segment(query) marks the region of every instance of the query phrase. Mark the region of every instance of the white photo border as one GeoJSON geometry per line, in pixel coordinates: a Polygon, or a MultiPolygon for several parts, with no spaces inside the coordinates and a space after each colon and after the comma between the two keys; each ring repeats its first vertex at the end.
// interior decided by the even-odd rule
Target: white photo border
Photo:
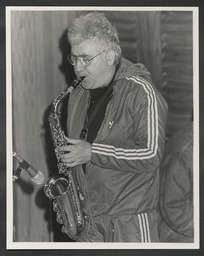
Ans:
{"type": "Polygon", "coordinates": [[[72,7],[64,6],[60,7],[50,6],[7,6],[6,9],[6,103],[6,121],[7,135],[6,139],[7,151],[7,170],[11,170],[13,168],[12,163],[12,99],[11,54],[11,12],[14,11],[64,11],[92,11],[96,10],[105,11],[192,11],[193,15],[193,91],[194,113],[194,171],[194,184],[194,214],[195,236],[195,243],[153,243],[149,244],[135,243],[81,243],[43,242],[13,242],[13,184],[11,172],[7,171],[7,196],[6,200],[7,204],[7,225],[6,248],[9,250],[20,250],[24,249],[29,250],[42,250],[46,249],[50,250],[79,249],[79,250],[84,249],[200,249],[199,236],[200,219],[199,212],[199,196],[199,136],[199,43],[198,45],[199,37],[199,24],[198,20],[199,8],[197,7],[131,7],[111,7],[97,6],[93,7],[89,6],[72,7]]]}

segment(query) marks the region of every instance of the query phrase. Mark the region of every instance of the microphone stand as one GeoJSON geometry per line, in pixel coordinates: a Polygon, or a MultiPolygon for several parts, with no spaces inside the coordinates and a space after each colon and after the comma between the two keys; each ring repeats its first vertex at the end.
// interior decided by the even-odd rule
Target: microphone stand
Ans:
{"type": "Polygon", "coordinates": [[[13,171],[13,175],[12,178],[13,182],[14,182],[19,179],[21,172],[23,168],[19,165],[17,169],[13,171]]]}

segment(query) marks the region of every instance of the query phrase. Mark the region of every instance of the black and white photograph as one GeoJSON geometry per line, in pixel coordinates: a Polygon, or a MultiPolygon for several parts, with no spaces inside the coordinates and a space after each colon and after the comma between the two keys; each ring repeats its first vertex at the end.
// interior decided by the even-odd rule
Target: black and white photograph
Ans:
{"type": "Polygon", "coordinates": [[[5,11],[6,31],[6,250],[57,250],[90,249],[110,250],[119,249],[200,249],[200,240],[199,115],[199,8],[187,6],[175,7],[159,6],[155,7],[57,6],[7,6],[5,11]]]}

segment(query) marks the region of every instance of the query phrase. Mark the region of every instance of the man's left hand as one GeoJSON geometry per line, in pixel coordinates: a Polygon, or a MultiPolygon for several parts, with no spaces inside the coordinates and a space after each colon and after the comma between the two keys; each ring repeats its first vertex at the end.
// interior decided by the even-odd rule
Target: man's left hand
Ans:
{"type": "Polygon", "coordinates": [[[71,167],[86,163],[90,161],[91,159],[92,151],[91,153],[92,146],[91,144],[87,142],[82,140],[68,139],[68,143],[72,144],[60,147],[58,149],[59,154],[61,159],[63,163],[65,163],[67,167],[71,167]]]}

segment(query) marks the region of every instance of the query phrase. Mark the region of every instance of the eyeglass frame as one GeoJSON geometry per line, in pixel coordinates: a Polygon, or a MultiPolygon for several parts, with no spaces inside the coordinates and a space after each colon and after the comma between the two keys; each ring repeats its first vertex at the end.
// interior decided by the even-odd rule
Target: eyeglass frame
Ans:
{"type": "Polygon", "coordinates": [[[85,66],[89,66],[91,61],[101,54],[107,50],[104,50],[100,52],[94,56],[90,58],[89,58],[86,56],[76,56],[71,54],[67,56],[67,58],[70,64],[74,66],[75,66],[78,60],[81,60],[78,58],[81,58],[82,59],[80,63],[85,66]],[[75,63],[72,62],[71,57],[74,57],[75,59],[75,63]],[[84,59],[86,58],[86,61],[88,61],[88,63],[85,63],[84,59]],[[83,63],[84,61],[84,65],[83,63]]]}

